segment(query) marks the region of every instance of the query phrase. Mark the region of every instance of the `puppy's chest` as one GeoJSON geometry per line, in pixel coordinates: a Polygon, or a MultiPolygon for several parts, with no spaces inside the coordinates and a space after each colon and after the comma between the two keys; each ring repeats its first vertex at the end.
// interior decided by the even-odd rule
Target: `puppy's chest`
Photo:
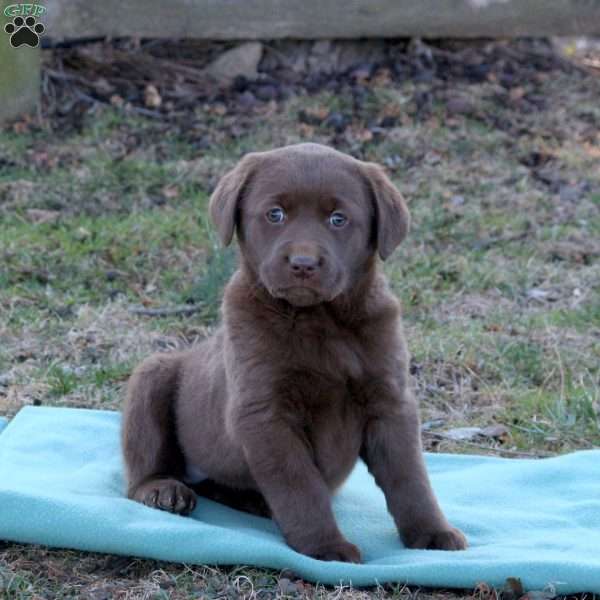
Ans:
{"type": "Polygon", "coordinates": [[[369,363],[364,340],[360,330],[341,326],[327,319],[316,321],[312,319],[297,317],[286,334],[286,361],[288,365],[294,365],[298,370],[305,369],[310,372],[334,381],[360,380],[364,377],[368,369],[369,363]]]}
{"type": "Polygon", "coordinates": [[[355,405],[346,398],[340,396],[336,398],[329,398],[329,403],[323,404],[314,411],[310,419],[305,425],[305,436],[315,463],[329,487],[333,490],[339,486],[351,471],[357,460],[362,442],[362,432],[364,425],[364,416],[359,406],[355,405]]]}

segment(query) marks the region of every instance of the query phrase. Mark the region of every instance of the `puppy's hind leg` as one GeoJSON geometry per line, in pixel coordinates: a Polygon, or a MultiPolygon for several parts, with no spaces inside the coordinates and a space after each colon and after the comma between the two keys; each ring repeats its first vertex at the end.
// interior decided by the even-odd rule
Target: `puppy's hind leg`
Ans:
{"type": "Polygon", "coordinates": [[[206,479],[202,481],[191,485],[192,488],[198,495],[223,504],[231,508],[258,516],[270,518],[272,514],[264,497],[259,491],[249,489],[247,490],[235,489],[218,483],[210,479],[206,479]]]}
{"type": "Polygon", "coordinates": [[[149,506],[180,514],[189,514],[196,506],[196,495],[182,481],[185,470],[185,462],[176,437],[174,408],[174,401],[181,365],[180,354],[160,354],[150,357],[135,369],[128,384],[127,397],[123,418],[122,442],[128,482],[128,497],[149,506]]]}

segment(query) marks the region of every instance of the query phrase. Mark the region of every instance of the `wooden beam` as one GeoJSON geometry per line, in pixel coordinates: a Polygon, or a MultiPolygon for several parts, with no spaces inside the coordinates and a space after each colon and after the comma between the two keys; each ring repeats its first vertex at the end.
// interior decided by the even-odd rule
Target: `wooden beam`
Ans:
{"type": "Polygon", "coordinates": [[[11,3],[0,0],[0,122],[14,118],[21,114],[37,110],[40,94],[40,55],[39,48],[32,48],[26,45],[15,48],[10,43],[10,37],[4,30],[4,25],[12,20],[4,16],[4,7],[11,3]]]}
{"type": "Polygon", "coordinates": [[[190,38],[223,40],[296,38],[301,39],[377,37],[490,37],[600,34],[600,0],[199,0],[97,0],[46,0],[47,35],[57,39],[103,36],[126,36],[190,38]]]}

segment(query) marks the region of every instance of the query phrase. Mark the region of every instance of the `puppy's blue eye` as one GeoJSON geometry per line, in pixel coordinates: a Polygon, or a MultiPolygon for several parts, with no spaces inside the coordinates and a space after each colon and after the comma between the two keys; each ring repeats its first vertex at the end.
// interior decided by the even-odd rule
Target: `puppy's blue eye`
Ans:
{"type": "Polygon", "coordinates": [[[335,227],[339,228],[344,226],[348,222],[348,218],[342,212],[336,211],[330,215],[329,220],[330,224],[335,227]]]}
{"type": "Polygon", "coordinates": [[[280,224],[284,222],[285,218],[285,213],[283,209],[279,207],[275,207],[267,211],[266,216],[267,220],[272,223],[276,224],[280,224]]]}

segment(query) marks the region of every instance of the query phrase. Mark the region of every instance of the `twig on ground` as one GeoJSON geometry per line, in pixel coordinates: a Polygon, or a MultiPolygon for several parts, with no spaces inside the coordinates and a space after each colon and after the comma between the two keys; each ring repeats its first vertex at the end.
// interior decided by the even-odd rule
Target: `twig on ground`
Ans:
{"type": "Polygon", "coordinates": [[[201,311],[206,307],[199,305],[188,305],[190,306],[185,306],[166,308],[168,307],[158,308],[148,308],[136,306],[129,307],[129,312],[140,315],[149,316],[158,316],[156,317],[179,315],[190,315],[201,311]]]}
{"type": "Polygon", "coordinates": [[[465,440],[457,440],[443,433],[428,431],[423,431],[422,433],[438,439],[450,441],[455,443],[462,444],[500,454],[504,454],[509,456],[533,458],[545,458],[555,456],[554,453],[543,451],[530,452],[517,450],[512,450],[494,447],[465,440]]]}
{"type": "Polygon", "coordinates": [[[585,66],[590,67],[594,69],[600,69],[600,59],[590,58],[585,58],[581,61],[585,66]]]}
{"type": "Polygon", "coordinates": [[[520,233],[514,235],[508,236],[502,236],[494,238],[489,238],[485,240],[480,240],[474,243],[472,247],[475,250],[487,250],[495,245],[513,242],[516,241],[520,241],[526,238],[531,232],[529,228],[524,231],[520,233]]]}
{"type": "MultiPolygon", "coordinates": [[[[130,110],[137,113],[160,120],[164,120],[168,118],[168,115],[148,109],[128,104],[123,110],[130,110]]],[[[75,95],[82,100],[89,102],[96,105],[111,106],[110,102],[107,102],[93,97],[85,93],[78,89],[75,89],[75,95]]]]}

